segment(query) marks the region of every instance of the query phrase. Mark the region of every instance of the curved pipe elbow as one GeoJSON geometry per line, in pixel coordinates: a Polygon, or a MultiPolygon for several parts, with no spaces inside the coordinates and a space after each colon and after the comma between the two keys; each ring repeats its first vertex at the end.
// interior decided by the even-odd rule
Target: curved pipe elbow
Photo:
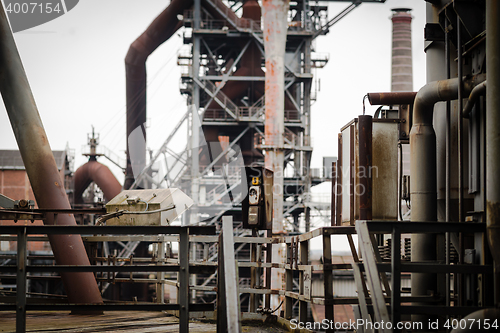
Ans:
{"type": "Polygon", "coordinates": [[[80,167],[75,171],[74,178],[75,190],[74,195],[75,203],[82,203],[82,194],[92,181],[102,190],[104,195],[107,200],[110,200],[120,193],[123,188],[108,167],[96,161],[89,161],[80,167]]]}
{"type": "Polygon", "coordinates": [[[471,92],[468,100],[462,112],[462,116],[467,119],[472,111],[472,109],[479,98],[481,96],[486,94],[486,89],[487,81],[483,81],[483,82],[474,87],[471,92]]]}
{"type": "MultiPolygon", "coordinates": [[[[421,88],[415,97],[413,115],[413,124],[425,124],[432,125],[433,113],[434,106],[437,102],[454,100],[458,98],[459,80],[457,77],[452,79],[430,82],[421,88]]],[[[479,75],[465,77],[462,79],[463,87],[463,91],[465,95],[470,94],[474,87],[475,87],[487,79],[485,74],[477,74],[479,75]]]]}

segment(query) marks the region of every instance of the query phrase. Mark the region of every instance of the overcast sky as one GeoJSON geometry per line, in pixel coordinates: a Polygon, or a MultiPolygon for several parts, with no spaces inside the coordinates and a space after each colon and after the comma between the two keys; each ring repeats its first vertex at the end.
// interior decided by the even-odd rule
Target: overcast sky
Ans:
{"type": "MultiPolygon", "coordinates": [[[[81,148],[85,145],[93,124],[101,138],[101,144],[124,157],[125,143],[125,74],[124,59],[130,45],[168,4],[166,0],[81,0],[77,6],[66,14],[45,24],[14,35],[50,143],[53,150],[65,149],[67,143],[75,150],[76,160],[75,169],[87,160],[81,154],[81,148]]],[[[318,37],[315,42],[315,52],[329,53],[330,60],[326,67],[315,72],[320,82],[320,90],[312,111],[313,167],[321,167],[322,156],[337,156],[337,134],[342,126],[362,112],[362,98],[368,92],[390,91],[391,55],[391,8],[401,7],[412,8],[414,91],[425,85],[425,58],[423,48],[423,30],[425,22],[425,0],[387,0],[385,4],[362,4],[331,28],[329,35],[318,37]]],[[[182,44],[181,29],[170,40],[159,47],[148,59],[148,147],[158,149],[186,109],[186,102],[179,92],[180,71],[176,61],[177,54],[189,48],[182,44]]],[[[17,149],[17,145],[3,104],[0,107],[0,149],[17,149]]],[[[330,18],[346,7],[348,3],[330,3],[330,18]]],[[[119,180],[124,179],[117,169],[113,169],[119,180]]],[[[367,108],[367,112],[373,114],[374,108],[367,108]]]]}

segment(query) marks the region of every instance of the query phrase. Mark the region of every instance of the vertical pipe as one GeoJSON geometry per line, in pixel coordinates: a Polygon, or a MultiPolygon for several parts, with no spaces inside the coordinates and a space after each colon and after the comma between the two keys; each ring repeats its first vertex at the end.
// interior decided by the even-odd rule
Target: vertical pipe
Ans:
{"type": "Polygon", "coordinates": [[[359,121],[358,123],[359,133],[359,170],[354,171],[359,175],[359,182],[362,188],[356,188],[357,195],[359,195],[359,220],[372,220],[372,179],[371,175],[372,157],[372,117],[368,115],[363,115],[358,117],[359,121]]]}
{"type": "Polygon", "coordinates": [[[264,35],[265,57],[266,72],[265,77],[265,134],[266,146],[270,147],[266,150],[265,163],[266,167],[274,171],[273,226],[273,232],[283,232],[283,159],[284,107],[284,61],[286,41],[287,25],[287,13],[289,5],[289,0],[263,0],[264,35]]]}
{"type": "MultiPolygon", "coordinates": [[[[445,133],[446,137],[445,156],[445,221],[450,223],[450,204],[451,184],[450,180],[451,174],[451,162],[450,158],[451,148],[451,120],[450,122],[451,105],[450,101],[446,101],[446,120],[445,118],[446,126],[445,133]]],[[[445,57],[446,79],[450,79],[450,40],[449,36],[450,32],[448,28],[448,20],[445,16],[445,57]]],[[[445,238],[445,261],[446,265],[450,265],[450,253],[451,249],[450,244],[450,233],[446,231],[445,238]]],[[[450,281],[450,274],[447,272],[445,282],[445,290],[446,294],[445,299],[445,306],[450,306],[450,294],[451,290],[450,281]]]]}
{"type": "Polygon", "coordinates": [[[500,23],[498,19],[500,16],[500,3],[495,0],[487,0],[486,5],[486,27],[487,31],[486,48],[487,52],[486,56],[487,72],[487,100],[486,117],[487,121],[486,126],[486,177],[487,181],[486,192],[487,203],[486,210],[488,237],[490,247],[495,263],[495,303],[497,306],[500,302],[500,280],[497,278],[500,271],[500,248],[498,244],[498,240],[500,236],[500,185],[500,174],[499,170],[500,162],[500,94],[498,94],[500,87],[500,23]]]}
{"type": "Polygon", "coordinates": [[[147,83],[146,66],[146,61],[149,55],[160,45],[169,38],[182,26],[182,22],[178,20],[177,15],[181,14],[193,4],[193,0],[172,0],[169,5],[131,45],[128,51],[125,59],[126,77],[127,123],[126,127],[127,145],[127,165],[125,173],[125,179],[123,187],[128,190],[134,182],[134,172],[140,172],[145,167],[146,155],[146,150],[145,132],[142,134],[142,129],[136,133],[140,135],[131,135],[133,131],[144,126],[142,126],[146,121],[146,87],[147,83]]]}
{"type": "MultiPolygon", "coordinates": [[[[190,212],[190,224],[198,223],[199,219],[198,217],[199,191],[199,156],[198,152],[200,145],[200,140],[201,122],[199,118],[200,98],[200,88],[197,84],[193,84],[193,103],[191,111],[192,112],[191,143],[191,196],[194,202],[194,204],[190,212]]],[[[194,79],[198,80],[200,70],[200,48],[201,40],[198,34],[193,33],[193,50],[192,75],[194,79]]],[[[195,30],[200,28],[201,22],[201,0],[194,0],[194,26],[195,30]]]]}
{"type": "MultiPolygon", "coordinates": [[[[457,27],[457,58],[458,78],[459,82],[458,87],[458,96],[457,107],[459,111],[457,115],[458,119],[457,124],[457,134],[458,138],[457,142],[458,164],[458,221],[461,222],[464,220],[463,203],[464,198],[463,193],[463,165],[462,167],[463,159],[463,119],[461,110],[463,110],[463,89],[462,78],[463,74],[462,51],[462,42],[461,38],[462,32],[460,16],[458,14],[456,23],[457,27]]],[[[458,302],[460,306],[465,305],[464,301],[466,292],[464,284],[465,283],[463,274],[458,274],[458,302]]],[[[463,233],[459,233],[459,264],[463,264],[464,254],[463,233]]]]}
{"type": "MultiPolygon", "coordinates": [[[[273,224],[272,229],[273,233],[284,233],[283,218],[283,203],[284,153],[283,149],[284,143],[284,64],[287,29],[287,16],[289,5],[289,0],[262,0],[262,11],[264,26],[264,40],[266,73],[265,74],[265,142],[267,148],[265,156],[265,166],[274,172],[273,201],[273,224]]],[[[281,270],[273,270],[272,287],[276,289],[282,289],[283,276],[281,270]]],[[[273,246],[273,259],[279,263],[283,262],[282,250],[277,246],[273,246]]],[[[278,300],[273,298],[277,306],[278,300]]]]}
{"type": "MultiPolygon", "coordinates": [[[[1,6],[0,13],[0,89],[4,102],[37,203],[40,208],[71,209],[62,181],[28,82],[3,6],[1,6]]],[[[94,275],[90,272],[84,273],[61,273],[62,279],[69,302],[74,303],[103,303],[94,275]]],[[[62,265],[90,265],[81,237],[77,235],[50,235],[49,239],[57,264],[62,265]]],[[[59,214],[56,222],[54,214],[48,214],[44,224],[77,225],[74,216],[70,214],[59,214]]]]}
{"type": "Polygon", "coordinates": [[[335,192],[336,188],[337,172],[337,162],[332,162],[331,183],[332,181],[331,196],[331,226],[335,226],[336,225],[336,221],[335,219],[336,215],[335,198],[336,200],[335,192]]]}

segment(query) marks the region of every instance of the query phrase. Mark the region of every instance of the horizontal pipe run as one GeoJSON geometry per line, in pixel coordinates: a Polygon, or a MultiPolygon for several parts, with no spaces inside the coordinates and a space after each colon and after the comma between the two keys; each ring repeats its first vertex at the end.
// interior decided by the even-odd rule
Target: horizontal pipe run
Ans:
{"type": "Polygon", "coordinates": [[[404,105],[413,104],[416,96],[418,92],[385,92],[381,93],[368,93],[368,99],[371,105],[404,105]]]}

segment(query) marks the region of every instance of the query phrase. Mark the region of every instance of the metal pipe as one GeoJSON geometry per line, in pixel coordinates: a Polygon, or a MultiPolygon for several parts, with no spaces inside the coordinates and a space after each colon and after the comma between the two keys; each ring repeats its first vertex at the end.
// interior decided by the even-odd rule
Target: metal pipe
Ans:
{"type": "MultiPolygon", "coordinates": [[[[413,114],[413,124],[410,134],[410,146],[411,192],[412,208],[411,221],[437,221],[437,189],[436,180],[437,176],[436,165],[436,137],[433,126],[434,104],[440,101],[452,100],[458,98],[458,89],[459,81],[457,77],[453,79],[431,82],[420,89],[415,99],[413,114]]],[[[412,261],[421,262],[432,261],[436,259],[436,240],[434,235],[415,234],[412,238],[412,261]]],[[[412,276],[412,296],[418,296],[428,295],[429,291],[435,290],[436,286],[435,274],[415,273],[412,276]]],[[[474,87],[485,79],[485,75],[480,75],[464,78],[464,92],[469,93],[474,87]]]]}
{"type": "Polygon", "coordinates": [[[382,93],[368,93],[368,99],[371,105],[402,105],[413,104],[416,96],[418,92],[386,92],[382,93]]]}
{"type": "MultiPolygon", "coordinates": [[[[457,62],[459,84],[458,85],[458,98],[457,105],[459,112],[457,112],[458,121],[457,122],[457,134],[458,138],[457,142],[458,164],[458,221],[460,222],[464,221],[464,211],[463,178],[464,172],[462,162],[463,164],[463,142],[464,138],[463,131],[463,119],[460,111],[463,107],[463,97],[464,97],[462,80],[463,70],[463,62],[462,55],[463,51],[462,40],[462,33],[461,20],[458,14],[456,19],[457,41],[457,53],[458,57],[457,62]]],[[[465,294],[465,279],[463,274],[457,274],[458,292],[458,303],[460,306],[464,306],[465,294]]],[[[464,256],[464,245],[463,234],[459,233],[459,264],[463,264],[464,256]]]]}
{"type": "MultiPolygon", "coordinates": [[[[146,165],[146,151],[145,130],[144,137],[131,135],[134,130],[141,127],[146,121],[146,68],[145,64],[148,57],[156,48],[167,40],[183,25],[183,21],[179,20],[178,15],[180,15],[194,4],[194,0],[172,0],[169,5],[150,25],[131,45],[125,58],[126,76],[127,122],[126,130],[127,140],[127,164],[125,174],[125,179],[123,187],[128,190],[134,182],[134,177],[133,170],[141,172],[146,165]],[[134,150],[134,160],[131,160],[130,151],[131,145],[134,150]]],[[[220,9],[224,8],[224,12],[228,16],[230,21],[238,25],[240,20],[233,11],[228,8],[221,0],[204,0],[200,2],[211,15],[220,20],[226,19],[214,9],[214,5],[220,9]]]]}
{"type": "Polygon", "coordinates": [[[500,2],[492,0],[487,0],[486,5],[486,27],[487,31],[486,44],[487,79],[488,81],[486,99],[486,178],[487,182],[486,191],[486,214],[488,237],[491,252],[495,262],[495,304],[499,305],[500,283],[498,276],[500,269],[500,248],[498,244],[498,240],[500,236],[500,186],[500,174],[499,170],[500,160],[500,96],[498,92],[500,88],[500,22],[497,20],[500,15],[500,2]]]}
{"type": "MultiPolygon", "coordinates": [[[[39,208],[71,209],[70,205],[50,146],[15,43],[3,6],[1,6],[0,13],[0,89],[2,96],[37,203],[39,208]]],[[[90,272],[84,273],[61,273],[62,279],[69,303],[103,303],[94,275],[90,272]]],[[[49,239],[57,264],[62,265],[90,265],[81,237],[77,235],[50,235],[49,239]]],[[[47,218],[44,223],[50,225],[77,225],[74,216],[70,214],[47,214],[47,218]]]]}
{"type": "MultiPolygon", "coordinates": [[[[284,150],[284,88],[285,50],[287,34],[287,16],[289,5],[289,0],[264,0],[261,5],[263,10],[265,61],[266,70],[265,77],[265,139],[267,148],[265,158],[265,166],[274,172],[273,203],[273,224],[272,229],[273,233],[284,233],[283,212],[284,150]]],[[[273,272],[272,287],[281,289],[282,273],[273,272]]],[[[283,262],[283,255],[278,247],[273,246],[273,259],[278,262],[283,262]]]]}
{"type": "MultiPolygon", "coordinates": [[[[445,120],[445,138],[446,136],[445,145],[445,221],[450,223],[450,209],[451,187],[451,158],[450,154],[451,150],[451,121],[450,117],[451,111],[451,105],[450,101],[446,101],[445,120]]],[[[445,16],[446,29],[445,27],[445,57],[446,79],[450,79],[451,75],[450,62],[450,32],[448,28],[448,20],[445,16]]],[[[450,265],[450,257],[451,245],[450,247],[451,236],[449,232],[446,232],[445,237],[445,261],[446,265],[450,265]]],[[[445,277],[445,290],[446,294],[445,299],[445,307],[450,305],[451,280],[450,279],[451,275],[447,273],[445,277]]],[[[447,320],[451,317],[447,316],[447,320]]]]}
{"type": "Polygon", "coordinates": [[[108,167],[96,161],[89,161],[77,169],[74,174],[74,197],[75,203],[82,203],[82,194],[92,181],[102,190],[105,198],[109,201],[121,192],[122,187],[108,167]]]}
{"type": "Polygon", "coordinates": [[[361,185],[361,189],[357,189],[360,196],[359,199],[359,220],[372,220],[372,179],[371,175],[372,159],[372,117],[368,115],[363,115],[358,117],[359,139],[359,170],[354,170],[359,176],[359,184],[361,185]]]}
{"type": "Polygon", "coordinates": [[[137,170],[142,170],[145,165],[146,158],[145,145],[145,140],[131,138],[131,133],[146,122],[146,68],[145,64],[148,57],[157,47],[167,40],[182,26],[182,22],[176,16],[181,14],[193,4],[193,0],[172,0],[170,4],[151,24],[131,45],[125,58],[126,80],[127,127],[127,165],[125,175],[124,189],[128,189],[134,181],[132,165],[137,165],[137,170]],[[130,150],[131,146],[138,150],[144,150],[136,152],[137,161],[131,161],[130,150]],[[133,141],[141,141],[139,142],[129,142],[129,138],[133,141]]]}
{"type": "Polygon", "coordinates": [[[470,113],[471,113],[473,108],[479,97],[485,95],[486,91],[487,81],[485,81],[475,87],[474,88],[471,92],[469,96],[469,98],[462,112],[462,117],[467,118],[469,118],[470,113]]]}

